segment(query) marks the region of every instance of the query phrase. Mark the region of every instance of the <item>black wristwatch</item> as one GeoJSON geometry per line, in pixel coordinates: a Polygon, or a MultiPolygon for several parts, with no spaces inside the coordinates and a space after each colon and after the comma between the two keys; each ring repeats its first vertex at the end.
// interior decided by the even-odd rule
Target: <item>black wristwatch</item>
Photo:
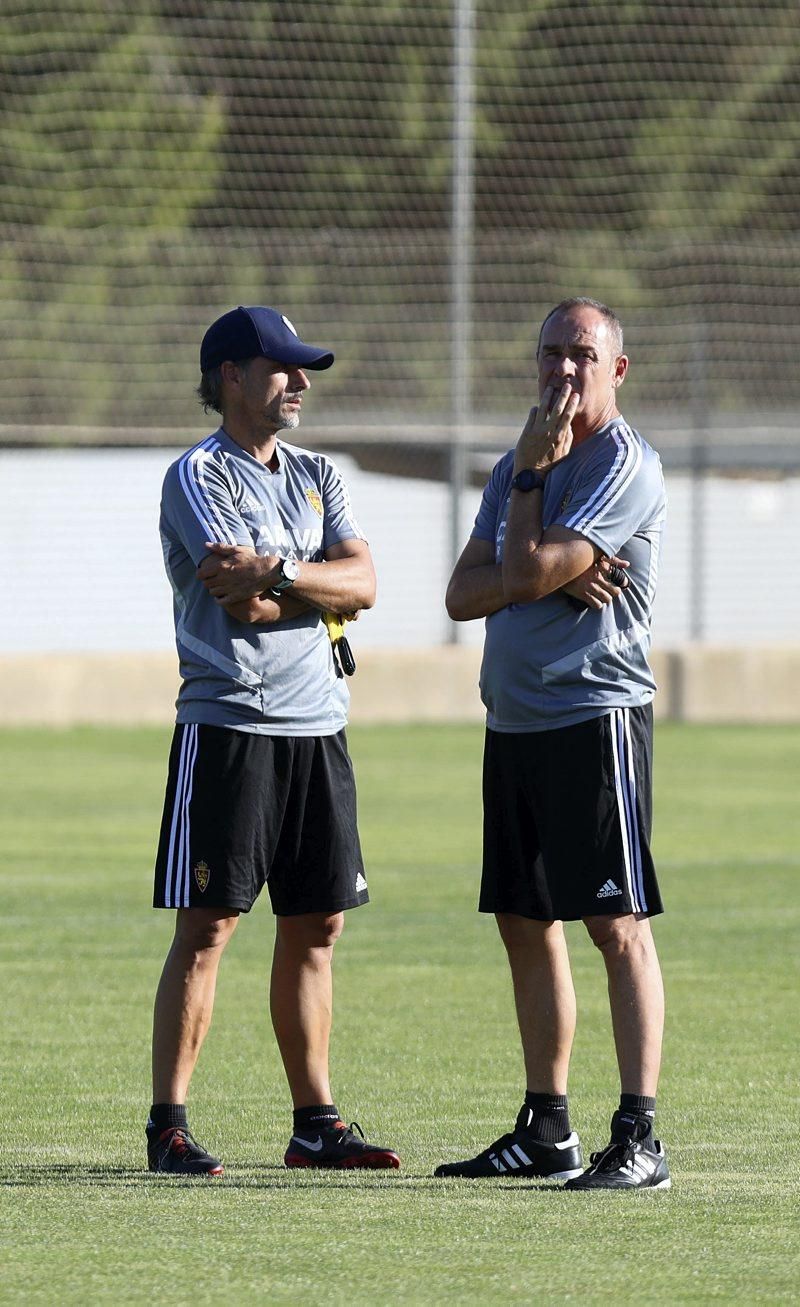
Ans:
{"type": "Polygon", "coordinates": [[[272,588],[271,586],[271,592],[274,596],[278,596],[292,586],[299,576],[299,564],[297,560],[292,558],[282,559],[279,568],[280,578],[272,588]]]}
{"type": "Polygon", "coordinates": [[[515,489],[523,493],[527,493],[535,489],[544,489],[545,480],[543,476],[532,469],[525,469],[521,470],[517,475],[513,477],[510,489],[515,489]]]}

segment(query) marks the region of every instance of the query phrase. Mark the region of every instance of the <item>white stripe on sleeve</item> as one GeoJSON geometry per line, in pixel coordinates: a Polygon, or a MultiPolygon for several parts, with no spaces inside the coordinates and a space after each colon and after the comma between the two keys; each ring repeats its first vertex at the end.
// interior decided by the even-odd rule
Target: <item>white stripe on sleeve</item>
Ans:
{"type": "Polygon", "coordinates": [[[354,516],[347,485],[338,468],[335,464],[328,460],[328,466],[332,476],[334,493],[330,497],[329,505],[332,517],[336,515],[340,510],[347,524],[359,539],[366,539],[354,516]]]}
{"type": "Polygon", "coordinates": [[[226,525],[218,506],[209,492],[205,476],[204,461],[219,448],[219,442],[209,437],[205,441],[191,450],[179,461],[179,477],[188,501],[209,539],[218,543],[237,544],[232,532],[226,525]]]}
{"type": "Polygon", "coordinates": [[[576,512],[566,521],[565,526],[584,534],[590,525],[611,508],[635,475],[642,461],[642,452],[637,442],[629,435],[618,429],[611,429],[610,435],[618,448],[611,468],[585,505],[580,506],[576,512]]]}

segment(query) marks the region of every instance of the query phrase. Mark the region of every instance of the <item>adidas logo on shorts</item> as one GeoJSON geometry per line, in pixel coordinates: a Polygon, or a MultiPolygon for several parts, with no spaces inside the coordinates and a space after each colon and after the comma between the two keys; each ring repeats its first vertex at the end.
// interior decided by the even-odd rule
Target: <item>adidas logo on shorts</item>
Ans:
{"type": "Polygon", "coordinates": [[[622,892],[612,879],[608,879],[598,892],[596,898],[606,898],[621,895],[622,892]]]}
{"type": "Polygon", "coordinates": [[[355,886],[356,892],[359,893],[367,890],[367,883],[363,875],[359,872],[357,875],[355,886]]]}

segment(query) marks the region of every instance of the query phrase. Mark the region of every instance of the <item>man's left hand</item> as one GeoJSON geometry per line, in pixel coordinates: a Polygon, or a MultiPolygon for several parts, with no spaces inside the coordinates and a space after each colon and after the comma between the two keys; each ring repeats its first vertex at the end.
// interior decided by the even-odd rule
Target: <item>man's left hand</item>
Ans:
{"type": "Polygon", "coordinates": [[[200,565],[196,574],[211,595],[221,603],[236,603],[259,596],[277,582],[280,559],[276,556],[260,556],[250,547],[206,542],[209,555],[200,565]]]}
{"type": "Polygon", "coordinates": [[[596,562],[573,580],[562,587],[565,592],[586,606],[598,610],[611,603],[628,587],[629,582],[623,571],[629,567],[629,562],[623,558],[601,555],[596,562]],[[611,576],[623,574],[623,583],[618,586],[611,576]]]}

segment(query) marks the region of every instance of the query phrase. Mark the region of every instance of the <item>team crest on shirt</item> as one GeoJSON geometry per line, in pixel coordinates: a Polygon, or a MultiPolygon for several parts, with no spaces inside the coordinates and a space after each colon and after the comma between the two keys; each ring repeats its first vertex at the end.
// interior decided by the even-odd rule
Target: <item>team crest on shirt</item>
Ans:
{"type": "Polygon", "coordinates": [[[321,517],[323,516],[323,504],[320,495],[316,489],[309,487],[305,489],[305,494],[311,506],[317,514],[321,517]]]}
{"type": "Polygon", "coordinates": [[[561,502],[560,509],[561,513],[566,509],[571,499],[572,495],[572,491],[571,489],[566,492],[561,502]]]}
{"type": "Polygon", "coordinates": [[[209,867],[205,861],[201,860],[194,866],[194,875],[199,891],[204,892],[209,884],[211,872],[209,867]]]}

